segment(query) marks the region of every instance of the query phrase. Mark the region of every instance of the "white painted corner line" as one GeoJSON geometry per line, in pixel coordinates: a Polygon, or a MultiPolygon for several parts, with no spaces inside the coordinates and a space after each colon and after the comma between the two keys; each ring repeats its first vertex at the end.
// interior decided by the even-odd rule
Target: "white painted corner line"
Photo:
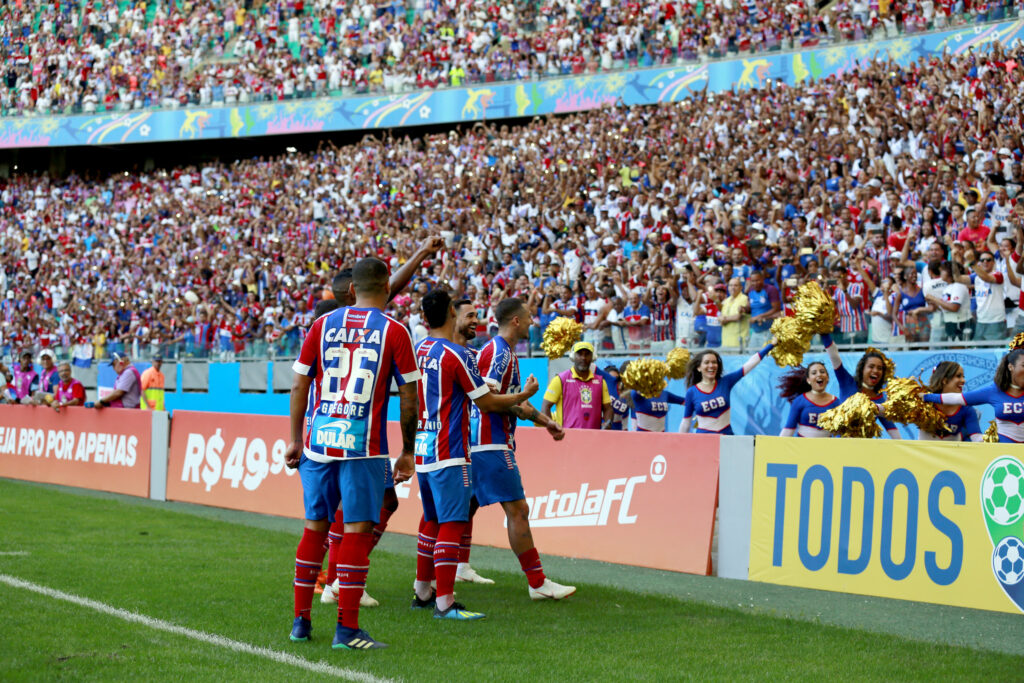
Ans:
{"type": "Polygon", "coordinates": [[[26,556],[30,554],[26,551],[0,551],[0,556],[26,556]]]}
{"type": "Polygon", "coordinates": [[[0,583],[41,594],[50,598],[67,602],[91,609],[126,621],[143,625],[153,629],[183,636],[198,641],[245,654],[253,655],[316,673],[329,675],[358,683],[389,683],[389,679],[381,678],[368,673],[337,667],[322,661],[316,662],[288,653],[234,640],[221,636],[177,625],[163,620],[132,612],[90,599],[57,590],[5,574],[0,574],[0,583]]]}

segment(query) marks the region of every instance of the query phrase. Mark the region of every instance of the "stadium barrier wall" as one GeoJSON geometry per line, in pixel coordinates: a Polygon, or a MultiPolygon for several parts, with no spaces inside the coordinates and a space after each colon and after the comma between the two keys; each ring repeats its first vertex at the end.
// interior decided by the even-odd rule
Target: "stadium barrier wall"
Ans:
{"type": "Polygon", "coordinates": [[[110,409],[65,408],[59,413],[48,407],[4,406],[0,413],[0,476],[45,483],[59,484],[145,497],[150,493],[151,461],[166,460],[166,442],[160,443],[152,439],[154,423],[168,418],[165,413],[158,417],[148,412],[110,409]]]}
{"type": "Polygon", "coordinates": [[[921,59],[941,54],[947,47],[953,54],[986,49],[995,40],[1010,44],[1024,36],[1024,21],[1008,21],[870,42],[846,43],[787,53],[764,53],[745,58],[595,74],[585,74],[534,81],[475,84],[467,87],[335,98],[303,99],[229,106],[119,112],[61,116],[15,117],[0,119],[0,148],[97,145],[230,138],[457,123],[584,111],[619,102],[636,105],[676,102],[706,88],[710,92],[766,86],[772,80],[790,85],[848,72],[875,55],[904,66],[921,59]]]}
{"type": "MultiPolygon", "coordinates": [[[[709,572],[718,476],[719,436],[623,433],[570,430],[562,442],[555,443],[543,429],[517,429],[517,457],[531,509],[533,533],[541,552],[699,574],[709,572]]],[[[166,499],[299,518],[303,517],[301,484],[294,472],[283,465],[289,419],[280,417],[215,414],[178,411],[171,422],[166,499]]],[[[421,515],[416,479],[395,487],[401,503],[388,529],[415,536],[421,515]]],[[[474,543],[503,547],[509,545],[500,506],[490,506],[479,511],[474,526],[474,543]]],[[[401,444],[398,423],[389,423],[389,444],[401,444]]]]}
{"type": "Polygon", "coordinates": [[[717,566],[714,573],[719,577],[746,580],[748,576],[750,550],[754,453],[754,437],[742,436],[723,436],[720,441],[719,475],[718,540],[717,566]]]}
{"type": "Polygon", "coordinates": [[[1014,613],[1024,610],[1024,543],[1022,533],[1024,468],[1019,459],[1020,447],[998,444],[874,441],[866,449],[863,441],[840,439],[828,441],[825,449],[819,440],[758,437],[755,448],[750,563],[750,579],[795,586],[1014,613]]]}

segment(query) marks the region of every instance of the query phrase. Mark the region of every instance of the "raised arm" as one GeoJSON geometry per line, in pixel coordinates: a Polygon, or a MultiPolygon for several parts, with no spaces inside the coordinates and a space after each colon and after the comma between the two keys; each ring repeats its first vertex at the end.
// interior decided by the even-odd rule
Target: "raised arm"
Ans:
{"type": "Polygon", "coordinates": [[[389,301],[399,294],[413,277],[425,259],[443,247],[445,243],[443,238],[439,236],[431,236],[426,243],[417,250],[391,277],[389,281],[390,288],[389,301]]]}
{"type": "Polygon", "coordinates": [[[820,335],[826,351],[832,363],[834,369],[842,368],[842,360],[837,346],[834,342],[831,334],[823,334],[820,335]]]}

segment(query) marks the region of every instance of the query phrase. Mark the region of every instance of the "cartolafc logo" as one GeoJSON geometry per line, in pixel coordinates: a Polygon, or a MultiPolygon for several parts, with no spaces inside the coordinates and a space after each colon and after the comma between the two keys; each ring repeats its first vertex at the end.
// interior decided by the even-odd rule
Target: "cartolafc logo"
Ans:
{"type": "Polygon", "coordinates": [[[1016,457],[1005,455],[997,458],[988,465],[982,478],[980,496],[987,530],[993,545],[992,566],[994,576],[1006,594],[1018,608],[1024,611],[1024,542],[1022,538],[1022,520],[1024,516],[1024,466],[1016,457]]]}
{"type": "Polygon", "coordinates": [[[637,487],[650,481],[655,484],[665,477],[667,463],[663,456],[657,455],[653,460],[648,474],[610,479],[604,484],[595,486],[588,482],[582,483],[578,490],[566,492],[551,490],[548,494],[525,499],[530,509],[530,523],[532,527],[586,527],[607,526],[611,518],[621,524],[635,524],[638,516],[630,513],[630,507],[637,487]]]}

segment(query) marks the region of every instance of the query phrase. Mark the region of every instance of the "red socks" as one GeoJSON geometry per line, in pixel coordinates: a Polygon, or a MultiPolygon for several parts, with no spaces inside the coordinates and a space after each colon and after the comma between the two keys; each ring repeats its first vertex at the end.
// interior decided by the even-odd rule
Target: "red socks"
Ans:
{"type": "Polygon", "coordinates": [[[435,574],[437,579],[437,596],[441,597],[453,594],[460,549],[460,540],[465,528],[466,522],[448,522],[440,525],[433,556],[435,574]]]}
{"type": "Polygon", "coordinates": [[[382,507],[380,511],[380,521],[373,529],[373,546],[375,547],[388,526],[388,522],[393,513],[394,512],[384,507],[382,507]]]}
{"type": "Polygon", "coordinates": [[[465,525],[464,531],[461,538],[459,554],[459,563],[468,563],[469,561],[472,542],[472,536],[473,522],[471,518],[465,525]]]}
{"type": "Polygon", "coordinates": [[[309,619],[316,581],[323,562],[324,552],[324,545],[327,538],[327,533],[317,532],[306,527],[297,549],[295,568],[294,589],[294,616],[309,619]]]}
{"type": "Polygon", "coordinates": [[[417,581],[431,582],[435,577],[434,562],[435,545],[438,535],[438,522],[428,522],[421,517],[419,528],[416,577],[417,581]]]}
{"type": "Polygon", "coordinates": [[[326,582],[327,585],[332,584],[336,578],[336,566],[340,561],[340,547],[344,532],[344,523],[340,509],[336,514],[335,522],[333,522],[327,535],[329,543],[328,558],[328,564],[326,582]]]}
{"type": "Polygon", "coordinates": [[[340,547],[340,560],[337,567],[337,576],[339,583],[339,621],[342,626],[358,630],[358,619],[360,599],[364,590],[369,566],[369,553],[373,545],[373,533],[350,533],[344,534],[340,547]]]}
{"type": "Polygon", "coordinates": [[[531,588],[538,588],[543,584],[546,578],[543,572],[540,557],[535,547],[518,556],[522,569],[527,576],[529,584],[531,588]]]}

